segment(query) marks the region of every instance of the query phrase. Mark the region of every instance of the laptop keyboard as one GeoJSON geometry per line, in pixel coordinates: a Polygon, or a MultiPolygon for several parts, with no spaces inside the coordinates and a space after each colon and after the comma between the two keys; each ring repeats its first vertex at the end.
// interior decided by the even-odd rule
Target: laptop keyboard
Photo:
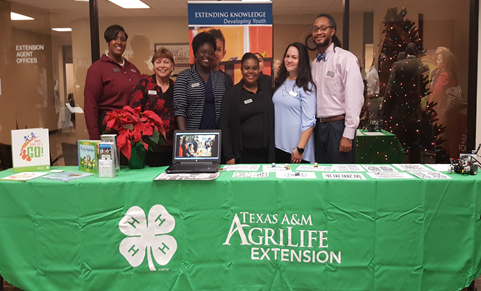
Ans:
{"type": "Polygon", "coordinates": [[[172,165],[170,168],[172,169],[179,170],[202,169],[215,169],[219,168],[219,164],[215,163],[214,163],[210,165],[194,164],[188,164],[190,165],[182,164],[178,164],[172,165]]]}

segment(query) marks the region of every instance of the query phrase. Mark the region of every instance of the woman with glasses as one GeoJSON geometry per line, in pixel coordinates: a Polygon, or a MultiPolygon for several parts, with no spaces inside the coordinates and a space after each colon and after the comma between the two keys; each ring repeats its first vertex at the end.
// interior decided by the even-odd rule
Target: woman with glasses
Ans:
{"type": "Polygon", "coordinates": [[[241,66],[242,80],[227,91],[223,101],[221,113],[222,145],[223,153],[227,164],[252,163],[262,163],[273,162],[275,157],[274,138],[274,110],[272,102],[272,87],[264,82],[258,82],[259,74],[259,61],[255,55],[251,53],[245,53],[242,59],[241,66]]]}
{"type": "Polygon", "coordinates": [[[316,93],[311,74],[308,51],[302,43],[296,42],[289,45],[284,54],[284,58],[283,62],[280,66],[278,77],[276,79],[273,100],[275,111],[275,132],[276,162],[283,163],[299,163],[304,162],[315,163],[315,155],[314,140],[312,136],[313,129],[316,122],[316,93]]]}
{"type": "Polygon", "coordinates": [[[215,37],[211,34],[203,32],[195,36],[192,42],[192,46],[194,57],[194,65],[190,68],[179,73],[174,86],[173,98],[174,112],[179,130],[216,129],[220,128],[220,113],[222,101],[225,93],[229,87],[229,83],[224,75],[211,69],[216,45],[215,37]]]}
{"type": "Polygon", "coordinates": [[[140,79],[141,75],[135,65],[126,60],[123,56],[126,47],[128,36],[124,29],[119,25],[112,25],[105,30],[104,37],[108,46],[108,53],[104,55],[97,61],[92,64],[87,73],[84,94],[84,103],[86,123],[90,140],[99,140],[101,135],[106,128],[103,120],[107,113],[121,109],[128,104],[132,93],[133,89],[140,79]]]}

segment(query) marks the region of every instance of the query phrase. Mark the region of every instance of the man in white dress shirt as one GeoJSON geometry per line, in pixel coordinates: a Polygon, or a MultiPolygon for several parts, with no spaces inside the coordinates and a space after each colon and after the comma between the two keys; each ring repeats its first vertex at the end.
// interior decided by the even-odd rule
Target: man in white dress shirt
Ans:
{"type": "Polygon", "coordinates": [[[359,122],[360,113],[364,102],[364,86],[357,57],[348,51],[342,49],[340,41],[335,34],[337,27],[334,19],[329,14],[321,14],[315,19],[312,29],[312,36],[318,48],[317,58],[311,63],[312,76],[317,89],[317,110],[316,115],[317,121],[314,131],[316,159],[317,163],[326,163],[330,164],[339,163],[355,163],[355,135],[359,122]]]}

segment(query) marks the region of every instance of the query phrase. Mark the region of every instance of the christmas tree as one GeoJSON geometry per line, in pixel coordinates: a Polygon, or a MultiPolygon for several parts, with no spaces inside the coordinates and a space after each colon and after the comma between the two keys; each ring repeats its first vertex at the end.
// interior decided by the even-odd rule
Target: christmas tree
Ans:
{"type": "Polygon", "coordinates": [[[403,7],[399,13],[397,8],[389,8],[385,17],[382,44],[378,67],[380,88],[380,96],[384,96],[383,104],[384,120],[382,127],[398,136],[406,153],[410,153],[409,162],[433,162],[433,160],[421,159],[419,153],[422,147],[425,152],[431,152],[435,158],[436,162],[442,162],[446,158],[445,151],[441,145],[445,140],[438,136],[445,131],[445,126],[436,124],[436,103],[430,102],[426,104],[427,97],[430,93],[429,87],[428,67],[420,65],[416,72],[423,75],[416,80],[407,80],[402,72],[404,63],[394,63],[398,61],[399,54],[405,52],[408,45],[416,47],[417,52],[424,52],[418,29],[413,22],[406,18],[407,9],[403,7]],[[398,70],[396,79],[393,70],[398,70]],[[419,156],[414,159],[411,155],[419,156]]]}
{"type": "Polygon", "coordinates": [[[418,45],[420,51],[422,49],[422,41],[419,37],[418,29],[413,22],[406,18],[407,9],[403,7],[399,14],[397,8],[389,8],[383,22],[385,27],[382,33],[384,34],[384,38],[382,42],[381,55],[382,56],[379,61],[379,80],[381,89],[386,87],[390,74],[390,70],[394,62],[398,61],[398,57],[399,53],[404,52],[407,46],[407,44],[412,42],[418,45]]]}

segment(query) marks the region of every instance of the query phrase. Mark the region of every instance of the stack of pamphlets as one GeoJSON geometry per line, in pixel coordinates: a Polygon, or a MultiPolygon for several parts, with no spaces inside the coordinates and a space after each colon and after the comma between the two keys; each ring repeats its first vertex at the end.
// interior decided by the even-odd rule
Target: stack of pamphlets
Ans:
{"type": "Polygon", "coordinates": [[[43,178],[48,179],[54,180],[65,181],[65,182],[81,178],[91,176],[94,174],[88,173],[70,172],[69,170],[69,172],[53,173],[50,174],[46,176],[43,176],[43,178]]]}
{"type": "Polygon", "coordinates": [[[0,179],[0,180],[7,181],[26,181],[48,174],[48,172],[22,172],[24,173],[19,173],[6,177],[0,179]]]}

